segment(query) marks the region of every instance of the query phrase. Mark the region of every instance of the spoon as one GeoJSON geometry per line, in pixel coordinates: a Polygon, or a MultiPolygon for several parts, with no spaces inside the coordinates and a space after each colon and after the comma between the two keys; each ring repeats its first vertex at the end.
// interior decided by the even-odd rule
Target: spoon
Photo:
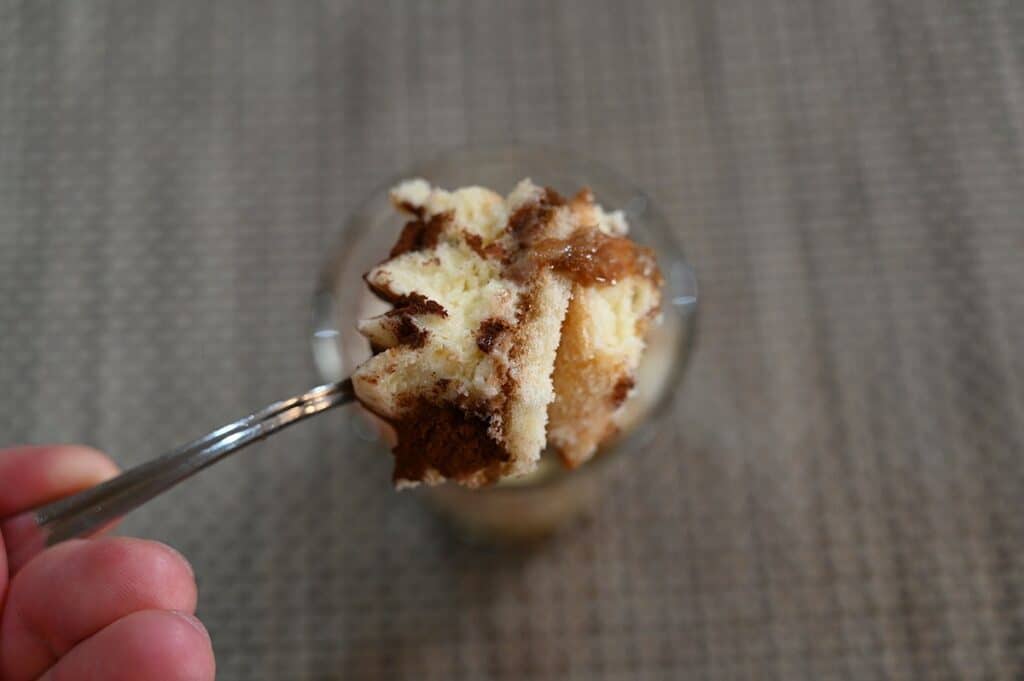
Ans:
{"type": "Polygon", "coordinates": [[[46,547],[69,539],[93,534],[117,518],[138,507],[203,469],[220,461],[235,452],[291,425],[355,399],[351,379],[320,386],[300,395],[274,403],[250,415],[221,427],[202,437],[128,470],[101,484],[35,509],[33,517],[41,531],[40,540],[46,547]]]}

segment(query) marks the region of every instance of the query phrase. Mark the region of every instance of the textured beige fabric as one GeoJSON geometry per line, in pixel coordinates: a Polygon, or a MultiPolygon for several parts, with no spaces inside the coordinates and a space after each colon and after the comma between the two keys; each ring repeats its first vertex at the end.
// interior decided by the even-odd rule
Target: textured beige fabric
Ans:
{"type": "Polygon", "coordinates": [[[128,520],[126,529],[172,542],[194,560],[223,679],[737,679],[1022,678],[1024,651],[1024,2],[917,1],[467,2],[0,3],[0,435],[4,441],[85,441],[131,464],[315,381],[305,334],[315,273],[339,226],[363,196],[411,162],[449,146],[519,140],[575,147],[635,175],[674,220],[702,283],[701,339],[670,438],[644,454],[587,525],[528,556],[509,556],[459,546],[413,497],[389,491],[389,459],[368,450],[355,423],[340,414],[295,429],[204,474],[128,520]]]}

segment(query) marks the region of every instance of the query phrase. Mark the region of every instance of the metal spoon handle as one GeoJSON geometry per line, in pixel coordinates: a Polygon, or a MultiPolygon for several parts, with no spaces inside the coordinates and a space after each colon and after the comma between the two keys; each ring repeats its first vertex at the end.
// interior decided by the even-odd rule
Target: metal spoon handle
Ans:
{"type": "Polygon", "coordinates": [[[35,521],[43,531],[43,538],[47,546],[69,539],[90,534],[162,493],[190,476],[254,442],[310,417],[353,400],[354,394],[350,379],[317,387],[301,395],[275,403],[148,462],[135,467],[95,487],[38,508],[34,512],[35,521]]]}

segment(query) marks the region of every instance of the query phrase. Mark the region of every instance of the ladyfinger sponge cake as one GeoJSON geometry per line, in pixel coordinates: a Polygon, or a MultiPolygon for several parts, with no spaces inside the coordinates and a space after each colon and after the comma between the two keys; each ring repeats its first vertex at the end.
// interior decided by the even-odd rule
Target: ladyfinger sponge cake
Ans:
{"type": "Polygon", "coordinates": [[[606,213],[585,189],[570,200],[525,179],[506,198],[479,186],[446,191],[417,178],[399,184],[390,192],[393,204],[410,217],[387,259],[364,275],[370,290],[393,306],[386,314],[360,321],[359,328],[376,353],[351,376],[361,404],[393,426],[397,436],[394,479],[398,487],[451,479],[472,488],[533,471],[546,445],[558,452],[567,466],[576,466],[591,457],[599,444],[615,433],[615,416],[632,387],[647,328],[658,313],[660,278],[652,253],[626,238],[628,227],[621,213],[606,213]]]}

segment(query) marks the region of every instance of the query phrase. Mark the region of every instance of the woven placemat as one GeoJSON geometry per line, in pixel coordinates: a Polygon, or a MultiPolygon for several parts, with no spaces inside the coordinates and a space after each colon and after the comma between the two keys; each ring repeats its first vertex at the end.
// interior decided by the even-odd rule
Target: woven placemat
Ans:
{"type": "Polygon", "coordinates": [[[671,437],[641,457],[586,524],[527,555],[474,548],[455,542],[414,496],[388,490],[389,461],[366,448],[345,416],[319,418],[227,462],[132,516],[125,530],[171,542],[193,559],[223,679],[1021,679],[1024,664],[1024,2],[911,1],[466,2],[306,3],[4,2],[0,13],[0,434],[5,441],[82,441],[103,448],[127,466],[315,381],[306,332],[315,274],[346,216],[370,189],[409,163],[448,147],[514,141],[557,144],[585,152],[634,176],[672,218],[702,281],[702,335],[671,437]]]}

